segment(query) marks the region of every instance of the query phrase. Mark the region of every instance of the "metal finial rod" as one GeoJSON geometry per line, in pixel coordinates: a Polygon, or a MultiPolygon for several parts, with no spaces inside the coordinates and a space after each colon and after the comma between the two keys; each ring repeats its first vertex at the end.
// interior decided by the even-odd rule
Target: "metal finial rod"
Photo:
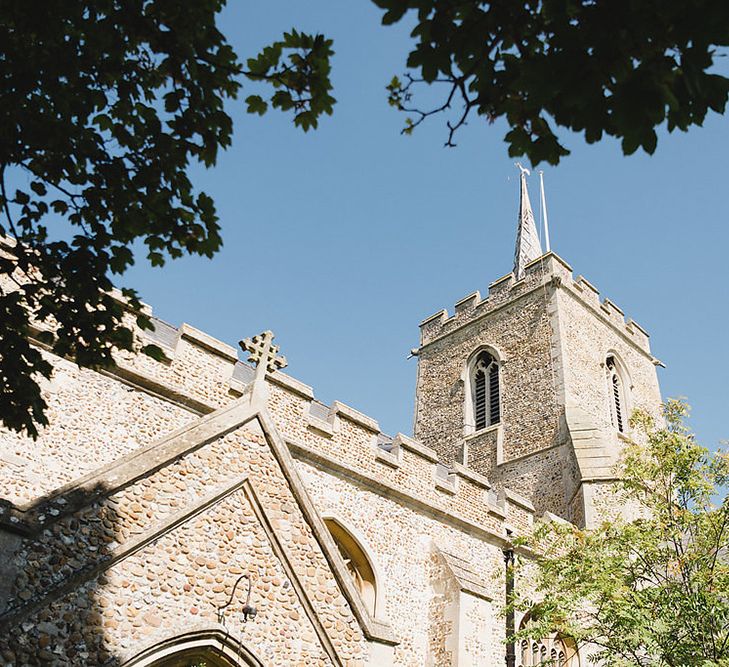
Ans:
{"type": "Polygon", "coordinates": [[[539,170],[540,182],[541,207],[543,214],[543,219],[546,251],[551,252],[548,222],[546,203],[543,176],[543,171],[539,170]]]}

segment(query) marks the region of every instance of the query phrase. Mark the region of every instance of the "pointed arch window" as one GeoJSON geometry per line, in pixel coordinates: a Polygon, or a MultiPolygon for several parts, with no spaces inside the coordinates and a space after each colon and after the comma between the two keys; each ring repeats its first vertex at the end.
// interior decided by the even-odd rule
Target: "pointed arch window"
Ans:
{"type": "Polygon", "coordinates": [[[518,667],[579,667],[580,661],[576,646],[573,642],[554,633],[552,636],[530,643],[524,640],[521,645],[521,653],[518,667]]]}
{"type": "Polygon", "coordinates": [[[485,350],[478,354],[471,368],[470,383],[473,429],[477,431],[492,425],[499,424],[501,416],[500,405],[500,374],[499,364],[495,357],[485,350]]]}
{"type": "Polygon", "coordinates": [[[627,429],[628,411],[625,380],[615,356],[611,355],[606,358],[606,364],[608,391],[612,425],[621,433],[625,433],[627,429]]]}
{"type": "Polygon", "coordinates": [[[324,522],[330,533],[337,547],[370,615],[375,616],[377,597],[377,584],[374,569],[369,559],[357,540],[334,518],[325,518],[324,522]]]}

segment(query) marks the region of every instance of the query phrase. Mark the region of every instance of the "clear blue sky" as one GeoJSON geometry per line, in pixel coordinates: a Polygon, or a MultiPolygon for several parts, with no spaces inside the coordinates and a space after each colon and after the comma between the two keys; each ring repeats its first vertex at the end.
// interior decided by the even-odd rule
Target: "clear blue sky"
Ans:
{"type": "MultiPolygon", "coordinates": [[[[445,121],[435,118],[409,138],[398,135],[405,118],[387,106],[384,86],[394,73],[401,74],[409,42],[406,26],[380,27],[378,11],[370,1],[232,2],[221,25],[241,56],[247,57],[291,27],[323,32],[335,40],[335,114],[314,131],[304,135],[283,115],[246,116],[242,100],[230,109],[235,121],[235,141],[214,170],[194,170],[196,183],[216,198],[226,247],[212,260],[186,258],[153,270],[141,262],[127,276],[126,284],[137,287],[158,316],[176,325],[185,321],[229,343],[271,328],[289,361],[288,373],[313,386],[317,397],[326,402],[338,399],[376,418],[385,432],[411,432],[416,360],[404,359],[418,341],[418,322],[474,290],[487,291],[488,283],[511,270],[518,200],[517,172],[502,140],[506,127],[474,120],[460,135],[458,149],[444,149],[445,121]]],[[[729,224],[726,207],[728,119],[714,115],[688,134],[661,135],[656,155],[624,157],[614,140],[587,147],[579,137],[566,137],[572,153],[558,168],[545,168],[553,249],[651,334],[653,351],[668,367],[658,372],[664,396],[687,396],[693,407],[693,425],[703,443],[712,447],[729,435],[729,297],[729,224]]],[[[537,202],[537,178],[532,179],[532,201],[537,202]]]]}

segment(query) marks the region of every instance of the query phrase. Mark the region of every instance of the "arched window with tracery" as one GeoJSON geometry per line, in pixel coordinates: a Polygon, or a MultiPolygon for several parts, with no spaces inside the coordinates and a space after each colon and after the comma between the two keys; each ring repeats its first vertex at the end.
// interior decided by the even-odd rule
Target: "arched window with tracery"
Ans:
{"type": "MultiPolygon", "coordinates": [[[[575,642],[570,638],[556,633],[538,640],[530,639],[523,639],[520,646],[521,650],[517,662],[518,667],[535,667],[544,665],[546,667],[580,667],[580,659],[575,642]]],[[[530,615],[528,613],[521,622],[519,629],[523,630],[529,622],[530,615]]]]}
{"type": "Polygon", "coordinates": [[[627,430],[629,416],[628,411],[625,375],[620,364],[614,355],[609,355],[606,360],[606,366],[608,390],[611,417],[611,421],[614,427],[621,433],[625,433],[627,430]]]}
{"type": "Polygon", "coordinates": [[[517,667],[537,667],[542,665],[552,667],[579,667],[580,663],[576,647],[573,642],[556,634],[530,643],[526,640],[522,641],[520,660],[517,667]]]}
{"type": "Polygon", "coordinates": [[[325,517],[324,521],[340,553],[369,613],[374,616],[376,611],[377,601],[377,584],[374,569],[368,557],[358,541],[335,519],[325,517]]]}
{"type": "Polygon", "coordinates": [[[466,412],[472,421],[470,425],[473,430],[478,431],[492,425],[500,424],[501,418],[500,393],[500,370],[498,360],[489,352],[484,350],[479,353],[469,365],[470,398],[470,409],[466,412]]]}

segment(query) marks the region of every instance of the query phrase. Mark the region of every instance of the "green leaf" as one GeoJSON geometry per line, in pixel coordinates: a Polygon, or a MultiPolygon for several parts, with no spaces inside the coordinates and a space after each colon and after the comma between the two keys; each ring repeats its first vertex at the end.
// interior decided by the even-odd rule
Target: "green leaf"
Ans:
{"type": "Polygon", "coordinates": [[[245,100],[248,106],[247,110],[249,114],[250,113],[255,113],[261,116],[265,114],[268,108],[267,102],[263,100],[263,98],[258,95],[250,95],[245,100]]]}

